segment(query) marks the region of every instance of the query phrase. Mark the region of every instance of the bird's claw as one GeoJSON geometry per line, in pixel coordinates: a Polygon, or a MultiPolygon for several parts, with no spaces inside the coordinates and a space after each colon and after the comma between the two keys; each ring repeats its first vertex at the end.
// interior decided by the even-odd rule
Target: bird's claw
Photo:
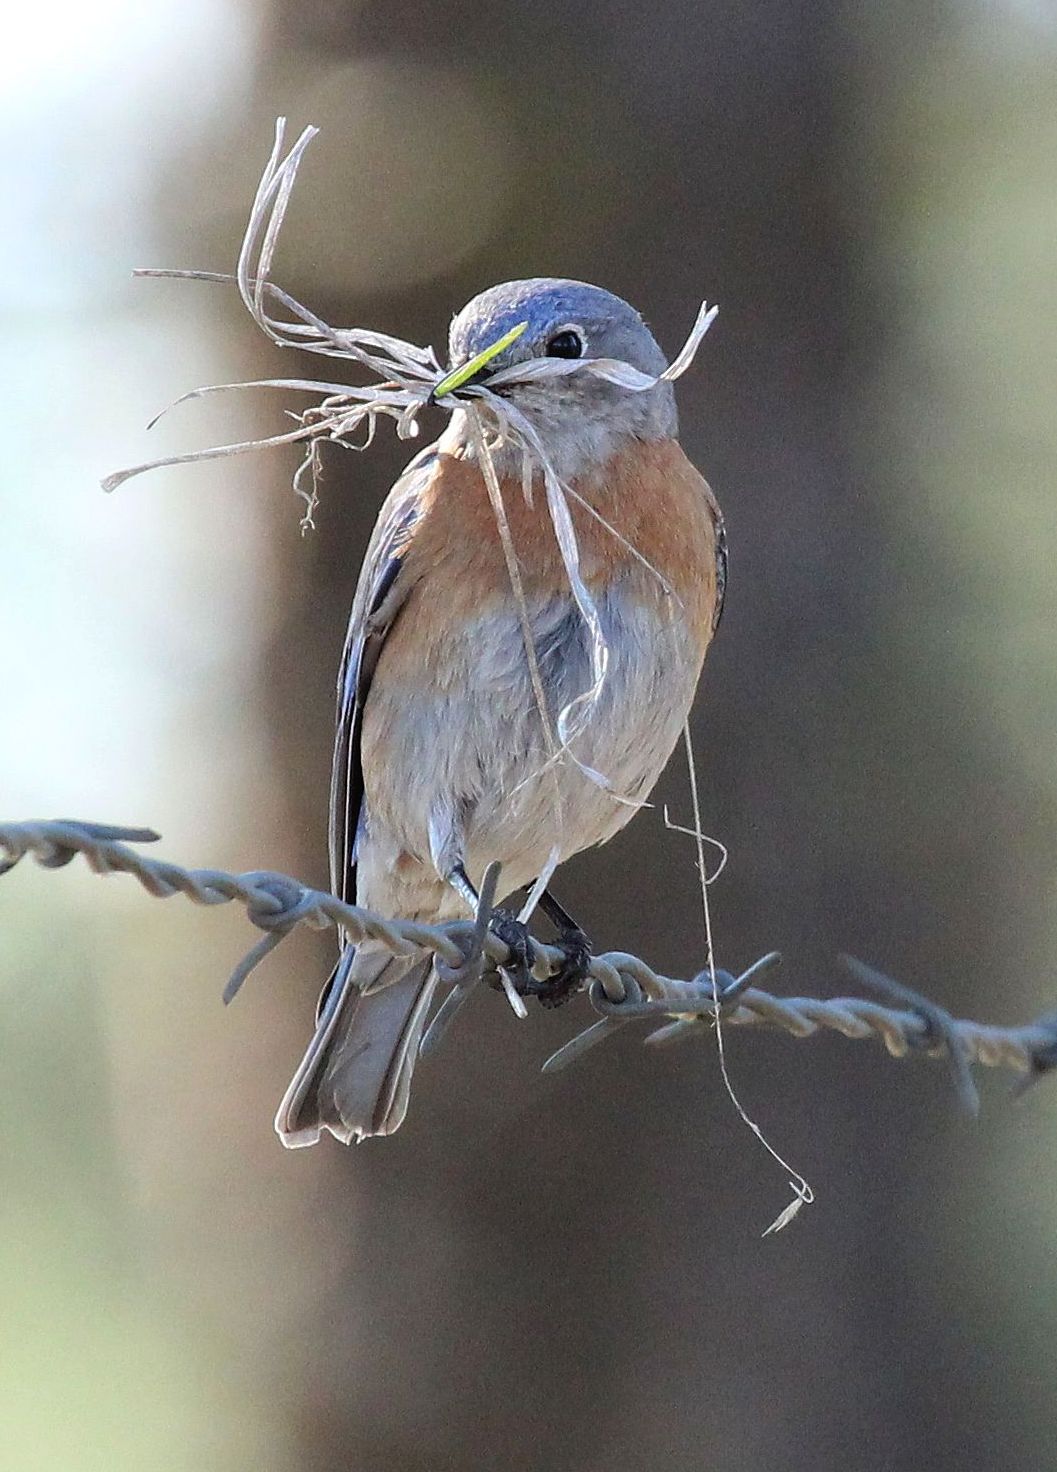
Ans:
{"type": "Polygon", "coordinates": [[[588,976],[592,954],[591,944],[586,934],[578,928],[570,928],[561,933],[555,945],[563,952],[562,966],[557,971],[539,985],[538,995],[541,1006],[551,1009],[561,1006],[579,991],[583,990],[588,976]]]}
{"type": "Polygon", "coordinates": [[[497,908],[492,911],[489,928],[493,934],[507,946],[511,956],[502,968],[509,976],[518,994],[522,996],[533,994],[538,984],[531,975],[536,956],[536,949],[525,923],[518,920],[512,912],[502,908],[497,908]]]}
{"type": "Polygon", "coordinates": [[[576,927],[563,928],[555,944],[563,955],[562,964],[556,972],[540,980],[532,975],[532,969],[536,959],[536,948],[525,923],[517,919],[512,912],[499,908],[493,911],[489,928],[511,951],[510,959],[502,968],[510,978],[517,993],[523,997],[535,996],[543,1007],[550,1009],[563,1005],[572,996],[583,989],[588,976],[592,953],[590,942],[585,933],[576,927]]]}

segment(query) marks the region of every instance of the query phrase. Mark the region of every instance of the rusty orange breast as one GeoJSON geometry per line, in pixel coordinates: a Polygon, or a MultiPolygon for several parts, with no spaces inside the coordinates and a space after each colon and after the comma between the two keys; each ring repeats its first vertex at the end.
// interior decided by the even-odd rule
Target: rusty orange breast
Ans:
{"type": "MultiPolygon", "coordinates": [[[[720,511],[709,487],[675,440],[634,442],[591,474],[581,477],[570,487],[587,505],[568,498],[585,580],[594,590],[623,575],[636,579],[644,599],[672,604],[661,580],[668,585],[703,645],[709,640],[716,599],[716,545],[720,511]]],[[[444,453],[424,495],[423,512],[406,555],[406,569],[416,583],[426,579],[431,596],[442,599],[445,620],[464,614],[471,616],[496,599],[510,597],[510,579],[496,518],[477,463],[444,453]]],[[[539,477],[529,506],[517,476],[501,480],[503,503],[526,594],[535,598],[568,591],[569,582],[539,477]]]]}

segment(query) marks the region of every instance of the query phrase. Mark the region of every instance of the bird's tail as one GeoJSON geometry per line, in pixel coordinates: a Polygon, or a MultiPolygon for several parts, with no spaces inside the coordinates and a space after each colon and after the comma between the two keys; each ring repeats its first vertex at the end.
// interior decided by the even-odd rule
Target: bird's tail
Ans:
{"type": "Polygon", "coordinates": [[[281,1104],[274,1124],[284,1146],[295,1148],[316,1143],[324,1129],[346,1144],[397,1130],[407,1111],[410,1083],[427,1014],[437,979],[430,958],[396,956],[377,942],[366,941],[357,947],[346,946],[323,997],[315,1033],[281,1104]]]}

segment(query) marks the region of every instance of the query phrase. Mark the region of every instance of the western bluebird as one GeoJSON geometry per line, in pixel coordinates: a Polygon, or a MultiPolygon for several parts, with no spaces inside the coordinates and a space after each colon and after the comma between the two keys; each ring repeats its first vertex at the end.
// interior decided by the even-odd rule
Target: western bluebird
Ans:
{"type": "MultiPolygon", "coordinates": [[[[586,372],[497,387],[534,427],[559,478],[599,514],[571,500],[582,574],[599,612],[609,663],[596,703],[569,739],[573,759],[553,761],[526,653],[522,611],[526,608],[548,712],[553,717],[592,685],[591,636],[573,594],[544,496],[525,497],[517,451],[500,445],[495,460],[523,586],[522,608],[513,593],[497,523],[461,409],[438,441],[415,458],[393,487],[379,515],[360,573],[340,669],[330,820],[331,883],[341,897],[387,914],[434,922],[466,915],[487,863],[498,859],[508,892],[532,883],[559,847],[560,859],[607,840],[625,825],[658,779],[680,735],[723,603],[727,548],[720,511],[708,486],[680,449],[673,389],[667,380],[637,392],[586,372]]],[[[412,1073],[437,978],[428,959],[401,957],[370,941],[345,946],[320,1004],[314,1037],[277,1113],[276,1129],[287,1147],[315,1143],[324,1129],[345,1143],[395,1131],[405,1116],[412,1073]]],[[[515,326],[528,325],[480,376],[535,358],[611,358],[656,377],[666,366],[661,350],[636,310],[604,289],[570,280],[535,279],[498,285],[476,297],[453,319],[450,364],[466,364],[515,326]]],[[[551,917],[569,920],[552,900],[551,917]]]]}

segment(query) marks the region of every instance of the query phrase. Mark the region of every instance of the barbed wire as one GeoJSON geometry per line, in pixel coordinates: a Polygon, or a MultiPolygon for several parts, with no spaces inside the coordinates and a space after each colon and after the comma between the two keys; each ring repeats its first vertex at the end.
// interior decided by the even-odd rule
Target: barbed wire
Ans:
{"type": "MultiPolygon", "coordinates": [[[[847,955],[838,960],[853,981],[878,997],[780,997],[754,984],[780,964],[780,955],[770,952],[739,976],[716,969],[717,994],[707,970],[687,981],[666,977],[632,954],[613,951],[590,958],[585,992],[599,1019],[553,1054],[543,1066],[549,1073],[562,1069],[607,1036],[632,1021],[662,1021],[645,1042],[659,1046],[714,1026],[716,993],[725,1026],[768,1026],[802,1039],[827,1028],[851,1039],[878,1038],[894,1058],[916,1053],[947,1061],[962,1103],[975,1112],[978,1102],[971,1064],[1005,1068],[1021,1075],[1020,1090],[1057,1067],[1057,1010],[1021,1027],[998,1027],[955,1017],[926,997],[847,955]]],[[[432,925],[405,919],[388,919],[278,872],[258,871],[236,874],[214,869],[190,869],[148,856],[129,845],[159,841],[154,830],[67,820],[0,823],[0,876],[29,854],[46,868],[61,868],[81,853],[94,873],[129,873],[153,896],[165,898],[180,894],[201,905],[241,902],[251,922],[266,933],[238,964],[223,991],[225,1003],[232,999],[253,969],[296,927],[338,927],[354,942],[370,937],[397,953],[431,952],[441,979],[452,985],[422,1042],[422,1052],[432,1051],[470,994],[516,957],[488,927],[498,883],[498,866],[491,866],[481,887],[481,904],[475,919],[432,925]]],[[[560,948],[535,941],[531,975],[540,982],[559,971],[565,956],[560,948]]]]}

